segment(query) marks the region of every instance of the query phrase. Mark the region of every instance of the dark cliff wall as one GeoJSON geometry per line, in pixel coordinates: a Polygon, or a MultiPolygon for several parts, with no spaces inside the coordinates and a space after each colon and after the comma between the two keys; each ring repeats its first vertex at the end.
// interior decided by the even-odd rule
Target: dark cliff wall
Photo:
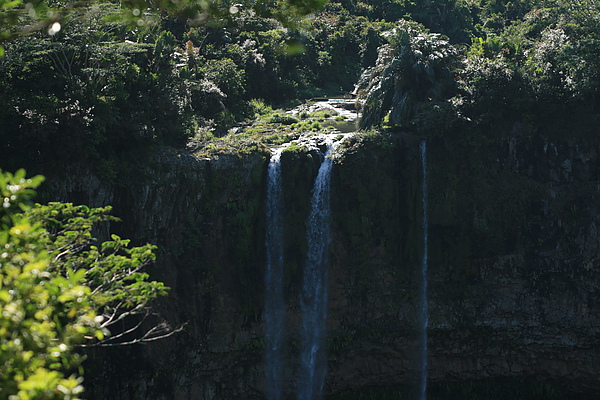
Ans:
{"type": "Polygon", "coordinates": [[[598,205],[598,141],[570,141],[551,142],[541,137],[514,139],[505,139],[463,147],[463,151],[442,142],[433,145],[431,151],[432,206],[431,247],[431,326],[430,339],[432,380],[455,375],[463,377],[510,376],[534,376],[540,379],[555,379],[579,389],[590,387],[599,392],[597,327],[599,322],[598,302],[600,283],[598,271],[599,239],[597,229],[600,215],[598,205]]]}
{"type": "MultiPolygon", "coordinates": [[[[521,377],[547,381],[594,393],[600,392],[599,309],[599,142],[550,141],[538,137],[481,141],[431,140],[428,146],[429,233],[430,378],[432,382],[467,381],[486,378],[521,377]]],[[[153,274],[173,288],[171,295],[158,306],[173,324],[187,323],[183,334],[152,345],[90,354],[89,398],[134,399],[264,399],[262,306],[264,291],[264,212],[268,152],[223,155],[215,160],[198,159],[187,153],[170,151],[157,154],[139,174],[140,179],[125,186],[107,187],[91,176],[70,180],[50,179],[51,190],[61,200],[75,200],[93,205],[113,204],[123,223],[112,228],[138,242],[153,242],[161,248],[153,274]]],[[[408,136],[366,135],[345,142],[334,164],[332,183],[332,236],[328,330],[329,363],[325,391],[329,394],[372,386],[409,385],[417,381],[419,271],[422,254],[421,162],[418,147],[420,139],[408,136]]],[[[282,155],[285,211],[286,302],[287,306],[286,393],[294,393],[298,345],[299,308],[298,301],[306,246],[305,223],[310,208],[310,191],[321,160],[317,153],[295,149],[282,155]]]]}
{"type": "Polygon", "coordinates": [[[418,323],[418,296],[420,288],[419,271],[422,251],[421,173],[418,138],[370,135],[356,140],[355,144],[344,145],[344,155],[336,166],[332,182],[332,223],[333,235],[330,300],[329,333],[330,365],[326,386],[331,392],[376,384],[406,383],[417,379],[418,323]]]}
{"type": "Polygon", "coordinates": [[[223,154],[209,160],[195,157],[187,152],[168,150],[157,152],[147,163],[147,168],[136,173],[139,179],[126,185],[105,186],[93,176],[81,176],[67,180],[49,177],[48,184],[56,199],[81,202],[93,205],[114,204],[114,213],[124,221],[112,226],[113,231],[138,243],[150,242],[158,245],[158,259],[151,271],[153,278],[162,280],[172,289],[168,297],[158,302],[157,309],[174,326],[185,324],[183,332],[173,337],[150,345],[96,350],[90,354],[86,377],[89,399],[203,399],[235,396],[250,398],[261,377],[262,340],[263,334],[260,323],[263,298],[264,241],[265,231],[264,212],[268,150],[259,150],[249,153],[223,154]]]}
{"type": "MultiPolygon", "coordinates": [[[[428,145],[429,227],[429,382],[467,381],[501,377],[518,377],[544,381],[573,390],[600,393],[598,339],[600,279],[597,271],[599,244],[598,142],[552,142],[540,137],[531,138],[467,141],[432,140],[428,145]]],[[[418,140],[399,141],[392,154],[386,154],[385,138],[376,145],[363,146],[358,154],[348,153],[337,170],[338,176],[353,175],[358,179],[336,179],[336,193],[349,198],[337,198],[335,255],[333,266],[337,279],[332,282],[332,324],[340,323],[330,331],[332,346],[327,386],[331,391],[372,386],[410,385],[418,380],[418,272],[422,250],[418,140]]]]}

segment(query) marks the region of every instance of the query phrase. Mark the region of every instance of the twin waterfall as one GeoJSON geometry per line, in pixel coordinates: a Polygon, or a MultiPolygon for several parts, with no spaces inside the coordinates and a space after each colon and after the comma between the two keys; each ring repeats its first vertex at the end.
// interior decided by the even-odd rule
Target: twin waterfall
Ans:
{"type": "MultiPolygon", "coordinates": [[[[328,253],[331,240],[330,231],[330,184],[333,161],[329,155],[339,143],[327,138],[326,143],[327,148],[313,187],[310,215],[307,224],[308,253],[304,273],[301,306],[302,315],[300,357],[300,368],[297,379],[297,400],[321,400],[326,373],[327,360],[325,350],[328,289],[328,253]]],[[[285,307],[284,299],[283,204],[280,157],[283,149],[273,150],[268,170],[266,222],[267,226],[266,241],[267,261],[265,279],[265,300],[266,348],[265,369],[267,400],[280,400],[284,398],[283,381],[283,358],[285,307]]],[[[421,336],[420,371],[421,375],[420,400],[426,400],[427,378],[427,334],[428,322],[427,289],[427,271],[428,243],[426,151],[426,142],[422,141],[420,147],[422,167],[423,253],[421,274],[420,316],[421,336]]]]}

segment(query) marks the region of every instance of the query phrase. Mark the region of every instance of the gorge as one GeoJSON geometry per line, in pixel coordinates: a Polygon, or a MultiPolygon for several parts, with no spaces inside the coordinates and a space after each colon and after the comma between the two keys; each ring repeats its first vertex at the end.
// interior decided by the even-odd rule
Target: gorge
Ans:
{"type": "Polygon", "coordinates": [[[0,0],[0,199],[0,399],[219,400],[224,399],[433,400],[595,400],[600,393],[600,206],[600,52],[600,2],[593,0],[428,0],[241,0],[235,4],[216,0],[186,1],[84,2],[0,0]]]}
{"type": "MultiPolygon", "coordinates": [[[[428,206],[423,203],[421,139],[410,135],[364,134],[347,137],[334,154],[331,173],[331,227],[326,344],[328,361],[323,390],[325,397],[351,398],[353,392],[399,389],[397,398],[421,387],[422,336],[420,296],[425,230],[428,224],[428,398],[485,389],[488,394],[470,398],[494,398],[509,390],[517,398],[570,398],[573,392],[592,395],[598,392],[597,329],[598,279],[595,274],[598,252],[598,142],[554,141],[541,136],[485,141],[450,141],[431,137],[427,142],[428,206]],[[422,223],[426,206],[429,224],[422,223]]],[[[188,322],[183,333],[152,345],[117,351],[89,366],[88,389],[90,398],[133,399],[177,399],[264,398],[269,390],[265,373],[265,271],[267,256],[265,246],[269,151],[259,146],[246,152],[234,151],[207,159],[194,156],[194,151],[159,151],[137,185],[107,187],[90,175],[70,180],[49,177],[48,184],[60,199],[96,204],[112,203],[124,222],[113,228],[141,242],[156,242],[162,250],[152,273],[174,289],[158,308],[175,325],[188,322]]],[[[323,159],[319,147],[305,142],[287,147],[281,154],[281,171],[284,269],[282,280],[286,318],[280,373],[282,398],[294,398],[300,375],[303,271],[309,246],[305,226],[311,212],[310,194],[323,159]]]]}

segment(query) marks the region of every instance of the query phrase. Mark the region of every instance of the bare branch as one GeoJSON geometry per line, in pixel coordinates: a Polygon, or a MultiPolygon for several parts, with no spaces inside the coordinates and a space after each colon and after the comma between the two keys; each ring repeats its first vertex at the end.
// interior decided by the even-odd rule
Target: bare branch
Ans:
{"type": "Polygon", "coordinates": [[[149,330],[141,337],[124,342],[114,343],[108,343],[113,337],[108,338],[105,340],[90,344],[83,344],[78,346],[81,347],[87,348],[94,347],[112,347],[129,345],[136,344],[144,344],[150,342],[167,338],[183,330],[187,323],[178,326],[177,328],[170,330],[165,333],[161,333],[154,336],[150,336],[157,331],[159,327],[163,330],[170,329],[169,325],[163,322],[149,330]]]}

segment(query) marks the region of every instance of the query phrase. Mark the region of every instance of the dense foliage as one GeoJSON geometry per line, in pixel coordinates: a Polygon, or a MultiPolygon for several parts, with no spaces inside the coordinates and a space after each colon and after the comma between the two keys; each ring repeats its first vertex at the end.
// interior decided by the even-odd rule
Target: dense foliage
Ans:
{"type": "Polygon", "coordinates": [[[491,133],[518,134],[530,134],[538,132],[549,134],[579,133],[588,134],[597,121],[599,111],[597,98],[598,94],[598,36],[600,32],[600,3],[591,1],[549,2],[529,2],[532,8],[519,19],[505,22],[503,29],[496,28],[483,37],[473,38],[473,44],[468,50],[464,65],[458,72],[462,93],[460,112],[479,126],[491,129],[491,133]]]}
{"type": "Polygon", "coordinates": [[[83,206],[76,207],[70,204],[54,203],[44,206],[31,204],[31,200],[43,178],[39,176],[27,180],[23,169],[14,174],[0,172],[0,189],[3,201],[0,213],[0,310],[0,399],[77,399],[83,390],[81,345],[112,345],[153,340],[174,332],[168,326],[159,324],[142,330],[142,324],[150,314],[149,301],[168,292],[162,283],[148,280],[148,275],[142,270],[154,259],[153,246],[128,247],[129,241],[112,234],[112,239],[97,246],[91,232],[93,225],[112,218],[106,214],[109,209],[93,209],[83,206]]]}
{"type": "Polygon", "coordinates": [[[400,126],[409,122],[423,103],[436,102],[447,99],[454,86],[454,81],[451,71],[457,57],[457,50],[438,34],[428,33],[418,26],[402,20],[395,28],[384,34],[389,43],[380,47],[376,65],[364,71],[356,87],[359,96],[363,101],[360,125],[363,129],[378,124],[389,114],[389,123],[400,126]]]}
{"type": "Polygon", "coordinates": [[[284,28],[278,20],[259,16],[251,11],[243,10],[193,29],[177,18],[165,17],[151,23],[133,27],[122,22],[107,22],[106,17],[115,11],[114,6],[106,4],[73,11],[68,19],[62,19],[62,29],[50,37],[46,32],[20,37],[6,44],[6,53],[0,60],[0,71],[5,78],[0,83],[0,138],[5,144],[1,151],[3,167],[12,170],[21,167],[23,158],[41,171],[56,163],[94,165],[100,176],[111,178],[117,174],[113,166],[143,156],[143,149],[156,145],[182,145],[202,127],[214,128],[219,135],[233,124],[255,116],[251,101],[258,98],[272,104],[324,93],[320,88],[328,87],[331,92],[350,91],[363,66],[373,62],[380,39],[377,33],[379,27],[364,18],[353,19],[346,11],[323,14],[323,18],[307,20],[293,28],[284,28]]]}
{"type": "Polygon", "coordinates": [[[364,114],[361,123],[363,127],[383,125],[415,131],[423,135],[440,135],[467,131],[474,135],[528,135],[536,133],[559,134],[569,131],[587,134],[593,131],[599,116],[598,101],[598,36],[600,32],[600,3],[593,1],[531,1],[517,2],[482,2],[471,5],[469,23],[461,32],[439,25],[440,30],[451,37],[446,38],[430,31],[437,26],[431,23],[420,27],[402,22],[386,35],[389,42],[381,47],[376,65],[365,70],[358,84],[364,114]],[[448,45],[459,41],[467,33],[470,37],[471,45],[448,45]],[[403,34],[399,41],[398,32],[403,34]]]}
{"type": "MultiPolygon", "coordinates": [[[[327,0],[279,0],[275,1],[261,0],[240,0],[235,3],[219,0],[196,1],[192,0],[126,0],[118,3],[119,7],[111,13],[111,17],[135,25],[144,25],[151,22],[161,14],[168,14],[188,19],[190,25],[196,25],[213,22],[226,17],[230,14],[237,14],[241,9],[250,10],[257,15],[274,18],[289,25],[294,23],[303,16],[324,5],[327,0]]],[[[49,36],[60,32],[63,19],[72,17],[72,14],[88,5],[84,2],[49,1],[41,0],[34,1],[20,0],[0,0],[0,55],[3,54],[2,42],[18,36],[44,29],[47,29],[49,36]]]]}
{"type": "MultiPolygon", "coordinates": [[[[0,139],[6,144],[0,152],[4,169],[21,168],[23,159],[42,172],[55,163],[93,165],[99,176],[117,182],[117,164],[131,170],[136,159],[144,159],[144,149],[157,145],[180,146],[200,132],[222,135],[232,126],[255,117],[257,101],[278,106],[318,96],[350,93],[357,82],[364,109],[363,127],[386,125],[432,135],[457,130],[506,132],[561,128],[576,123],[583,132],[598,115],[598,43],[600,6],[597,1],[533,0],[438,0],[420,3],[401,0],[367,1],[331,1],[305,20],[298,17],[319,8],[324,2],[288,0],[266,8],[266,2],[241,2],[233,7],[221,1],[173,3],[170,13],[142,12],[143,6],[162,3],[128,3],[125,9],[109,3],[73,8],[61,13],[61,29],[51,34],[44,30],[6,42],[0,70],[4,78],[0,83],[0,139]],[[206,5],[207,9],[189,8],[195,3],[206,5]],[[126,9],[127,18],[113,18],[126,9]]],[[[23,15],[12,12],[30,7],[14,1],[2,14],[4,32],[23,25],[23,15]]],[[[51,14],[42,2],[33,4],[39,21],[51,14]]]]}

